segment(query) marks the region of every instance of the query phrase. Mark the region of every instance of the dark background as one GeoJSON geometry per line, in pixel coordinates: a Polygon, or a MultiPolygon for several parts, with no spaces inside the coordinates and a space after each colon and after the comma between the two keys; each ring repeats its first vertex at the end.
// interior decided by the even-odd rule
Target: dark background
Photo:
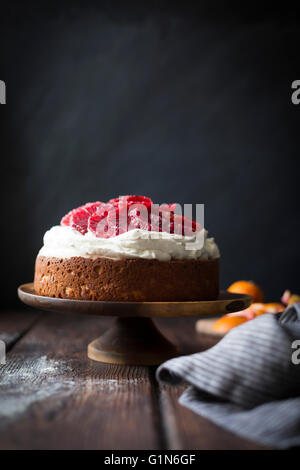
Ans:
{"type": "Polygon", "coordinates": [[[291,81],[300,79],[299,60],[299,23],[288,12],[247,9],[230,14],[216,5],[201,2],[201,7],[175,2],[87,2],[83,4],[66,2],[10,2],[2,5],[0,37],[1,50],[0,77],[7,85],[7,104],[0,107],[1,125],[1,188],[2,306],[19,306],[15,291],[19,283],[32,281],[35,257],[41,245],[45,230],[58,223],[66,211],[87,201],[106,200],[120,194],[146,194],[156,202],[205,203],[205,225],[219,245],[222,254],[221,283],[223,287],[238,279],[253,279],[262,286],[270,300],[278,300],[285,287],[300,292],[297,264],[299,260],[299,127],[300,107],[291,103],[291,81]]]}

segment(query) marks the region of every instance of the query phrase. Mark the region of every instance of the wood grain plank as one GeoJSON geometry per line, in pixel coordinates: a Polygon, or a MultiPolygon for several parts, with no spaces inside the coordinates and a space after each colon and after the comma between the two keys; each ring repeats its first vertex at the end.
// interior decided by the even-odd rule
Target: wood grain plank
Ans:
{"type": "Polygon", "coordinates": [[[5,342],[7,351],[30,329],[37,320],[41,313],[36,311],[28,310],[30,311],[23,310],[18,311],[0,311],[0,340],[5,342]]]}
{"type": "Polygon", "coordinates": [[[161,445],[158,416],[156,412],[155,395],[149,376],[149,369],[141,366],[135,367],[100,364],[87,358],[86,349],[89,342],[103,332],[112,319],[93,318],[75,315],[53,314],[43,313],[43,318],[13,349],[8,355],[7,364],[0,369],[0,399],[2,403],[0,410],[0,448],[7,449],[159,449],[161,445]]]}
{"type": "MultiPolygon", "coordinates": [[[[186,449],[211,449],[261,449],[264,448],[254,443],[241,438],[231,433],[226,431],[213,423],[182,406],[178,403],[178,399],[186,387],[185,385],[173,386],[159,384],[161,412],[164,425],[165,440],[169,449],[183,450],[186,449]]],[[[219,340],[209,335],[201,335],[195,331],[195,323],[198,319],[186,319],[180,319],[160,320],[157,322],[163,332],[171,340],[179,345],[182,354],[190,354],[201,351],[213,346],[219,340]]]]}

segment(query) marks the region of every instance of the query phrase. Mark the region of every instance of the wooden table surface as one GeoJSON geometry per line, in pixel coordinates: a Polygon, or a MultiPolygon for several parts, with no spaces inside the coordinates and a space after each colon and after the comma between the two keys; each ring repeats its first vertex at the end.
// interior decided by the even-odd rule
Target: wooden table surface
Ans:
{"type": "MultiPolygon", "coordinates": [[[[155,381],[155,367],[110,365],[94,362],[86,357],[87,344],[102,333],[111,324],[112,318],[93,317],[40,312],[29,310],[0,312],[0,339],[5,341],[7,349],[6,364],[0,366],[0,449],[153,449],[260,449],[258,445],[235,436],[178,404],[178,398],[186,386],[162,386],[155,381]]],[[[211,337],[197,334],[194,328],[195,318],[156,320],[163,332],[180,346],[185,354],[207,349],[217,341],[211,337]]]]}

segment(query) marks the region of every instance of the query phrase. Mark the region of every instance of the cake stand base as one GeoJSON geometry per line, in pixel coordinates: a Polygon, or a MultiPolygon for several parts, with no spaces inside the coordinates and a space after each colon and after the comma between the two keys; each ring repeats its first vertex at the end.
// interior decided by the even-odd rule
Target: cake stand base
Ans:
{"type": "Polygon", "coordinates": [[[150,318],[139,317],[128,317],[120,318],[115,319],[113,324],[103,335],[91,342],[88,346],[88,357],[93,360],[100,362],[115,364],[132,365],[157,365],[179,354],[177,348],[165,337],[162,334],[150,318]]]}

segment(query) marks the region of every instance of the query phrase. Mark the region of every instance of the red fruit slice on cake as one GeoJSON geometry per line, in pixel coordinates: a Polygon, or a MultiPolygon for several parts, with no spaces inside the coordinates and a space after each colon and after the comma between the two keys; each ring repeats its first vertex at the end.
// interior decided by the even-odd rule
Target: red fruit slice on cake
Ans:
{"type": "Polygon", "coordinates": [[[173,234],[192,236],[197,232],[201,230],[201,226],[189,217],[185,217],[179,214],[175,214],[176,208],[176,202],[171,204],[154,207],[152,205],[151,216],[151,230],[154,231],[165,232],[173,234]]]}
{"type": "Polygon", "coordinates": [[[76,209],[75,209],[73,210],[72,210],[65,215],[61,220],[60,225],[65,226],[69,226],[70,224],[71,217],[73,213],[76,209]]]}
{"type": "Polygon", "coordinates": [[[173,203],[169,204],[165,204],[160,206],[160,231],[166,232],[171,234],[174,233],[174,219],[176,207],[176,203],[173,203]]]}
{"type": "Polygon", "coordinates": [[[86,209],[90,214],[91,215],[93,215],[98,209],[100,207],[103,205],[105,205],[105,203],[98,201],[94,202],[90,202],[85,204],[86,205],[81,206],[86,209]]]}
{"type": "Polygon", "coordinates": [[[87,209],[83,208],[79,208],[81,209],[78,209],[73,213],[71,217],[70,223],[69,225],[84,235],[86,233],[87,233],[88,220],[91,214],[89,213],[87,209]]]}
{"type": "Polygon", "coordinates": [[[139,229],[148,231],[151,229],[150,222],[149,224],[150,219],[149,208],[139,203],[140,204],[135,204],[128,208],[128,221],[127,219],[128,226],[128,231],[135,229],[139,229]]]}
{"type": "Polygon", "coordinates": [[[62,218],[61,223],[62,226],[70,226],[74,228],[81,233],[84,234],[87,232],[88,219],[103,203],[99,201],[94,202],[89,202],[84,205],[70,211],[67,215],[62,218]]]}
{"type": "Polygon", "coordinates": [[[171,204],[166,204],[159,206],[155,206],[157,207],[152,206],[151,215],[151,230],[161,232],[174,233],[174,217],[176,216],[175,212],[176,208],[176,202],[171,204]]]}
{"type": "MultiPolygon", "coordinates": [[[[107,203],[113,205],[114,210],[110,209],[107,218],[108,227],[105,228],[105,237],[118,235],[137,228],[145,230],[150,230],[149,215],[152,202],[150,198],[142,196],[122,196],[119,198],[112,199],[107,203]]],[[[99,237],[102,236],[103,231],[98,229],[97,233],[99,237]]]]}
{"type": "Polygon", "coordinates": [[[119,198],[112,199],[107,202],[110,203],[114,205],[114,206],[118,206],[120,203],[124,203],[126,202],[128,207],[129,207],[134,204],[141,204],[147,206],[145,207],[149,207],[153,204],[151,199],[147,197],[143,196],[127,195],[126,196],[122,196],[119,198]]]}
{"type": "Polygon", "coordinates": [[[93,214],[89,216],[87,225],[87,229],[93,233],[96,237],[101,238],[108,238],[111,236],[107,219],[110,209],[114,209],[112,204],[106,203],[108,204],[102,203],[93,214]]]}
{"type": "Polygon", "coordinates": [[[89,219],[104,203],[97,201],[98,202],[89,203],[85,204],[85,205],[80,207],[76,210],[75,210],[71,216],[70,222],[70,226],[74,228],[78,231],[83,234],[87,233],[88,229],[88,221],[89,219]]]}

